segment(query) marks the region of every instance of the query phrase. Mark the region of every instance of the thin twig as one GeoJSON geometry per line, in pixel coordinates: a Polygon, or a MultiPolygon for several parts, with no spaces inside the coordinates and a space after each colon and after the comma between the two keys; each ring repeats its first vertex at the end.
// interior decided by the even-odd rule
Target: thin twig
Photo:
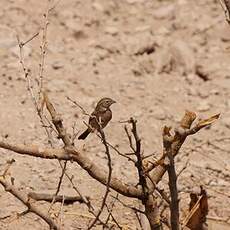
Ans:
{"type": "Polygon", "coordinates": [[[90,116],[90,115],[80,104],[73,100],[69,97],[67,96],[66,98],[76,106],[81,109],[84,115],[90,116]]]}
{"type": "Polygon", "coordinates": [[[172,230],[179,230],[179,203],[178,196],[177,183],[177,179],[175,167],[173,154],[172,151],[172,144],[173,140],[171,135],[169,131],[171,130],[167,127],[166,126],[163,130],[163,145],[165,153],[169,160],[169,165],[167,165],[167,169],[169,180],[169,186],[171,199],[170,206],[170,216],[171,226],[172,230]]]}
{"type": "Polygon", "coordinates": [[[97,221],[97,220],[100,216],[106,203],[107,198],[110,190],[110,184],[112,176],[112,165],[111,158],[108,145],[106,139],[104,132],[99,123],[100,130],[99,128],[100,135],[101,133],[102,142],[105,148],[105,152],[107,156],[108,163],[108,169],[109,169],[107,182],[106,187],[106,191],[104,196],[102,202],[101,206],[97,214],[95,219],[94,220],[90,225],[88,228],[88,230],[90,230],[94,225],[97,221]]]}
{"type": "MultiPolygon", "coordinates": [[[[110,209],[106,203],[105,205],[106,207],[108,212],[109,212],[108,216],[105,222],[106,225],[109,221],[110,217],[111,217],[114,222],[117,226],[118,228],[122,230],[122,228],[116,220],[112,213],[112,211],[115,206],[116,199],[114,199],[114,201],[112,203],[110,209]]],[[[117,194],[116,196],[117,198],[119,194],[117,194]]]]}
{"type": "MultiPolygon", "coordinates": [[[[142,202],[145,203],[145,199],[147,199],[148,194],[148,190],[146,178],[143,165],[143,161],[141,153],[141,140],[138,135],[137,130],[137,124],[136,126],[137,121],[132,118],[130,118],[130,122],[132,125],[132,132],[134,137],[135,143],[136,144],[135,147],[131,147],[133,146],[131,140],[130,143],[130,147],[133,149],[137,159],[137,161],[135,165],[137,169],[139,177],[139,184],[141,185],[144,196],[142,202]]],[[[128,137],[130,141],[131,138],[132,137],[128,137]]],[[[128,132],[126,132],[127,134],[128,136],[128,132]]]]}
{"type": "MultiPolygon", "coordinates": [[[[35,200],[40,201],[44,200],[42,201],[52,202],[55,196],[55,202],[63,202],[63,196],[65,195],[60,195],[54,196],[53,194],[39,193],[31,192],[27,195],[30,197],[35,200]]],[[[82,203],[84,202],[81,196],[65,196],[64,203],[65,204],[71,204],[75,202],[79,202],[82,203]]],[[[88,196],[87,199],[89,199],[88,196]]]]}
{"type": "MultiPolygon", "coordinates": [[[[95,218],[96,216],[96,214],[94,212],[95,209],[90,202],[89,198],[84,196],[76,186],[73,181],[73,175],[71,178],[65,170],[65,175],[69,180],[73,188],[82,199],[83,203],[85,203],[87,205],[89,213],[90,212],[95,218]]],[[[102,220],[101,221],[99,217],[98,219],[99,221],[103,226],[105,225],[102,220]]]]}
{"type": "MultiPolygon", "coordinates": [[[[50,206],[48,210],[48,214],[52,208],[52,207],[56,200],[56,198],[60,190],[64,175],[66,170],[67,165],[67,161],[68,160],[64,161],[64,166],[60,168],[62,168],[62,172],[60,177],[59,180],[57,188],[55,193],[53,197],[53,199],[50,206]]],[[[59,159],[58,161],[61,167],[61,162],[59,159]]]]}
{"type": "Polygon", "coordinates": [[[47,30],[49,23],[49,15],[51,11],[51,6],[50,8],[51,0],[48,0],[47,5],[46,11],[44,15],[44,20],[42,30],[42,39],[40,47],[40,54],[39,71],[39,87],[38,96],[38,100],[41,101],[41,94],[43,91],[43,77],[44,71],[45,57],[47,49],[47,30]]]}
{"type": "Polygon", "coordinates": [[[20,35],[17,35],[17,39],[19,48],[20,50],[19,57],[20,63],[22,67],[27,84],[27,89],[29,93],[35,108],[40,119],[40,121],[42,125],[43,128],[44,126],[47,135],[49,144],[52,146],[53,146],[53,139],[49,126],[46,125],[46,121],[47,121],[45,117],[42,113],[42,111],[38,102],[35,95],[33,87],[31,83],[30,74],[30,70],[26,67],[24,59],[24,55],[23,48],[25,44],[27,44],[33,40],[37,35],[38,34],[35,34],[25,42],[21,42],[19,36],[20,35]]]}
{"type": "Polygon", "coordinates": [[[230,1],[229,0],[225,0],[221,1],[223,0],[219,0],[221,6],[225,14],[226,21],[227,21],[229,25],[230,23],[230,1]],[[224,1],[224,3],[222,2],[224,1]]]}
{"type": "Polygon", "coordinates": [[[116,197],[112,195],[110,196],[113,197],[115,199],[125,207],[131,209],[135,212],[138,212],[142,214],[145,214],[145,212],[137,208],[126,204],[117,197],[116,197]]]}

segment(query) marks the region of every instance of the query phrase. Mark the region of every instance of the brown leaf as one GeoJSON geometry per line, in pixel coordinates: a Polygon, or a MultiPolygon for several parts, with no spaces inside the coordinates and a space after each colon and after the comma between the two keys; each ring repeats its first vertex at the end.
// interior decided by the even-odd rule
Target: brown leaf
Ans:
{"type": "Polygon", "coordinates": [[[187,226],[189,228],[193,230],[202,230],[203,228],[203,226],[206,221],[206,217],[208,213],[208,200],[206,191],[201,187],[201,194],[199,195],[192,193],[190,195],[191,200],[190,202],[189,213],[186,217],[183,223],[183,226],[187,226]]]}
{"type": "Polygon", "coordinates": [[[172,127],[164,126],[163,129],[163,136],[166,135],[167,136],[171,136],[170,132],[171,128],[172,127]]]}
{"type": "Polygon", "coordinates": [[[220,113],[213,116],[210,117],[210,118],[199,121],[199,123],[197,125],[198,128],[200,129],[207,126],[212,124],[214,122],[220,117],[220,114],[220,113]]]}

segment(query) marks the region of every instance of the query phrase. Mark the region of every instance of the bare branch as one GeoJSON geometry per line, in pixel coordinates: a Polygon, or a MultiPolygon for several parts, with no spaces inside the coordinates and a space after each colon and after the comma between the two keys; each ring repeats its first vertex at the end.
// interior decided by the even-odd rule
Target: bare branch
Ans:
{"type": "Polygon", "coordinates": [[[166,154],[169,160],[169,165],[167,165],[167,168],[169,180],[169,185],[171,200],[170,204],[170,208],[171,216],[170,215],[171,222],[171,226],[172,230],[179,230],[179,204],[177,186],[177,178],[175,169],[174,158],[172,152],[172,140],[168,127],[165,127],[163,130],[163,140],[164,152],[166,152],[166,154]]]}
{"type": "Polygon", "coordinates": [[[62,171],[61,175],[59,179],[58,185],[55,193],[53,197],[53,199],[49,208],[48,213],[49,213],[52,207],[56,200],[56,198],[60,190],[64,175],[66,170],[67,165],[67,161],[68,160],[64,161],[64,165],[62,168],[61,162],[59,159],[59,163],[62,169],[62,171]]]}
{"type": "MultiPolygon", "coordinates": [[[[173,138],[172,147],[172,154],[174,158],[178,153],[186,138],[189,135],[195,134],[197,132],[201,129],[207,126],[205,124],[209,125],[211,124],[218,119],[219,115],[215,115],[198,123],[199,124],[192,128],[191,127],[192,124],[196,118],[196,114],[195,113],[190,111],[186,111],[184,116],[181,121],[180,124],[179,128],[175,129],[175,135],[171,138],[173,138]],[[208,121],[207,123],[205,122],[208,121]]],[[[156,166],[154,170],[150,171],[149,175],[150,175],[153,181],[157,184],[161,179],[166,171],[166,167],[164,164],[160,164],[156,166]]],[[[152,192],[154,191],[154,187],[152,183],[151,184],[150,191],[152,192]]],[[[162,160],[164,160],[164,154],[162,160]]]]}
{"type": "Polygon", "coordinates": [[[224,1],[220,0],[219,1],[221,6],[224,11],[226,20],[228,23],[229,25],[230,23],[230,1],[228,0],[222,0],[224,1]]]}
{"type": "MultiPolygon", "coordinates": [[[[136,143],[135,149],[133,146],[132,149],[133,149],[135,154],[137,158],[137,161],[135,165],[136,165],[139,177],[139,184],[141,185],[143,192],[144,196],[142,202],[145,203],[145,199],[147,199],[148,193],[148,189],[145,175],[144,171],[142,158],[141,153],[141,140],[138,135],[137,131],[137,127],[136,125],[137,121],[132,118],[130,118],[130,122],[132,125],[132,131],[135,141],[135,145],[136,143]]],[[[130,142],[130,146],[132,146],[132,142],[130,142]]],[[[132,137],[128,138],[131,139],[131,138],[132,137]]],[[[128,136],[128,131],[127,134],[128,136]]]]}
{"type": "Polygon", "coordinates": [[[26,194],[21,191],[20,191],[14,187],[14,186],[9,183],[2,177],[0,177],[0,182],[7,192],[9,192],[22,202],[22,203],[28,207],[29,211],[34,213],[44,220],[50,227],[51,229],[58,230],[60,229],[58,225],[49,217],[41,210],[33,204],[26,194]]]}
{"type": "MultiPolygon", "coordinates": [[[[19,145],[14,145],[1,141],[0,142],[0,148],[2,148],[10,150],[23,155],[28,155],[41,158],[48,159],[55,159],[64,160],[75,161],[95,179],[106,186],[107,180],[107,173],[100,167],[95,164],[84,154],[79,153],[75,148],[71,147],[72,148],[58,149],[46,148],[34,145],[35,146],[19,145]]],[[[126,184],[117,178],[112,177],[110,185],[111,188],[120,193],[129,197],[142,198],[142,191],[134,186],[126,184]]]]}
{"type": "Polygon", "coordinates": [[[84,115],[90,116],[90,115],[80,104],[73,100],[69,97],[67,96],[66,98],[76,106],[81,109],[84,115]]]}
{"type": "Polygon", "coordinates": [[[106,185],[106,191],[102,201],[102,203],[97,215],[96,214],[96,218],[93,221],[88,228],[89,229],[91,229],[97,221],[99,218],[101,214],[106,203],[106,200],[108,196],[110,188],[110,184],[112,176],[112,165],[111,158],[108,145],[106,139],[104,132],[100,126],[100,124],[99,123],[100,130],[99,128],[100,135],[101,133],[102,142],[105,148],[105,152],[107,156],[108,164],[107,162],[109,171],[108,173],[108,177],[106,185]]]}
{"type": "MultiPolygon", "coordinates": [[[[62,202],[63,200],[63,195],[57,195],[55,196],[51,194],[39,193],[31,192],[27,195],[30,197],[35,200],[39,201],[44,200],[42,201],[53,202],[53,200],[55,200],[54,202],[62,202]]],[[[84,202],[81,196],[65,196],[64,203],[67,204],[71,204],[77,201],[78,202],[82,203],[84,202]]],[[[89,197],[86,198],[89,199],[89,197]]]]}

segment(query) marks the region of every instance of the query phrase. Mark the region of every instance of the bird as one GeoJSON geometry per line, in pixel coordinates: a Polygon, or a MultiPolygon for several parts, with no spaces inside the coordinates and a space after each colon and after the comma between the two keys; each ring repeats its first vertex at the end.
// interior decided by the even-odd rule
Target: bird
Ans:
{"type": "Polygon", "coordinates": [[[91,113],[88,124],[88,128],[77,138],[80,140],[84,140],[90,133],[95,131],[95,130],[99,131],[99,130],[104,128],[112,118],[112,112],[110,108],[111,105],[117,102],[111,98],[105,97],[101,99],[100,99],[95,108],[93,112],[91,113]]]}

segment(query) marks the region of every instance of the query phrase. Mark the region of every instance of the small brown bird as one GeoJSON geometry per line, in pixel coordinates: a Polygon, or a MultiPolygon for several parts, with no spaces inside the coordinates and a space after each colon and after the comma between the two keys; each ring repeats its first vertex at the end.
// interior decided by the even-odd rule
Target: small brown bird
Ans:
{"type": "Polygon", "coordinates": [[[92,113],[89,119],[89,127],[77,138],[84,140],[89,134],[95,130],[100,130],[100,125],[102,129],[105,127],[112,118],[112,112],[110,108],[111,105],[117,102],[115,101],[110,98],[102,98],[97,104],[96,108],[95,109],[92,113]]]}

